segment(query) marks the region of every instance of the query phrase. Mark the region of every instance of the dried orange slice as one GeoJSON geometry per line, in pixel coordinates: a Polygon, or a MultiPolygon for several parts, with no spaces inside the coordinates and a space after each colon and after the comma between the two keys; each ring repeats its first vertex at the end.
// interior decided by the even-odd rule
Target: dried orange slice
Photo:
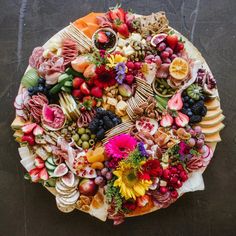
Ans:
{"type": "Polygon", "coordinates": [[[174,79],[178,80],[182,80],[187,76],[189,72],[189,68],[188,63],[187,61],[179,57],[178,57],[174,59],[170,65],[169,70],[170,74],[174,79]]]}

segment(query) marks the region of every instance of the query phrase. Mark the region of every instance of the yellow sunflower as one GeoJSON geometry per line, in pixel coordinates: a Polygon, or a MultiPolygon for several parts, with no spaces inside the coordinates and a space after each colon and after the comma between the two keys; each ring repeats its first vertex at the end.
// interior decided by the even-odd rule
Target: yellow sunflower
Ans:
{"type": "Polygon", "coordinates": [[[133,168],[130,163],[127,163],[120,161],[118,168],[112,173],[118,177],[115,181],[114,184],[115,187],[119,187],[121,195],[127,200],[128,199],[133,198],[135,201],[136,197],[139,197],[145,195],[145,191],[149,189],[149,187],[152,183],[152,181],[150,180],[142,180],[138,178],[136,169],[133,168]]]}
{"type": "Polygon", "coordinates": [[[126,62],[127,58],[120,55],[121,54],[117,54],[113,55],[114,54],[110,55],[107,59],[109,63],[107,63],[107,66],[110,68],[114,68],[117,64],[122,62],[126,62]]]}

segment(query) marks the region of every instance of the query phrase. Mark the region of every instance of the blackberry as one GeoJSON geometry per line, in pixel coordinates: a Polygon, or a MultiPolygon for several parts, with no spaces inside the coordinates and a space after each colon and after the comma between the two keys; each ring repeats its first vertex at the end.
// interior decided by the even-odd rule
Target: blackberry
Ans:
{"type": "Polygon", "coordinates": [[[96,134],[96,136],[99,141],[103,139],[105,136],[105,130],[103,128],[99,130],[96,134]]]}
{"type": "Polygon", "coordinates": [[[107,117],[108,115],[110,119],[112,119],[117,116],[112,112],[111,111],[107,111],[107,117]]]}
{"type": "Polygon", "coordinates": [[[121,123],[121,119],[118,117],[114,117],[112,120],[112,121],[114,125],[115,126],[121,123]]]}
{"type": "Polygon", "coordinates": [[[191,109],[194,114],[196,115],[200,115],[202,110],[204,106],[204,102],[202,101],[198,101],[197,103],[193,105],[191,109]]]}
{"type": "Polygon", "coordinates": [[[183,108],[181,112],[185,114],[187,114],[188,113],[187,109],[183,108]]]}
{"type": "Polygon", "coordinates": [[[201,116],[205,117],[204,116],[206,115],[207,111],[207,107],[205,106],[204,105],[201,111],[201,116]]]}
{"type": "Polygon", "coordinates": [[[202,118],[200,115],[194,115],[190,117],[190,123],[197,123],[201,122],[202,118]]]}
{"type": "Polygon", "coordinates": [[[39,78],[38,81],[38,83],[44,85],[45,83],[45,79],[41,78],[39,78]]]}
{"type": "Polygon", "coordinates": [[[112,121],[108,116],[104,116],[103,118],[104,126],[105,130],[107,130],[111,129],[114,125],[112,121]]]}

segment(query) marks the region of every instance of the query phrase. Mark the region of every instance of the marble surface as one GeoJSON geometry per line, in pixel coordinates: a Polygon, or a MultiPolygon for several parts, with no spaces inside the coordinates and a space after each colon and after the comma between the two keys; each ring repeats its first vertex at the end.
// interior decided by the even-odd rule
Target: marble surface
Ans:
{"type": "Polygon", "coordinates": [[[219,91],[223,110],[226,117],[225,123],[226,127],[221,134],[223,140],[217,147],[214,158],[204,175],[206,190],[187,194],[170,207],[142,217],[127,219],[125,223],[117,227],[113,226],[111,221],[103,223],[88,215],[77,211],[70,214],[63,214],[57,210],[54,197],[39,185],[34,185],[23,179],[24,170],[20,164],[16,144],[13,139],[10,124],[14,117],[13,101],[18,89],[21,77],[28,63],[28,57],[35,46],[41,45],[55,33],[72,21],[91,11],[103,11],[116,2],[109,0],[69,0],[65,1],[57,0],[0,0],[0,87],[0,225],[0,236],[7,236],[70,235],[90,236],[111,235],[172,235],[190,235],[194,236],[205,235],[235,235],[236,202],[235,204],[236,186],[234,182],[236,177],[236,105],[235,93],[236,85],[235,75],[236,49],[235,39],[236,35],[236,0],[131,0],[121,1],[124,7],[135,11],[141,14],[147,14],[161,10],[166,11],[171,25],[186,36],[196,45],[208,62],[218,82],[219,91]]]}

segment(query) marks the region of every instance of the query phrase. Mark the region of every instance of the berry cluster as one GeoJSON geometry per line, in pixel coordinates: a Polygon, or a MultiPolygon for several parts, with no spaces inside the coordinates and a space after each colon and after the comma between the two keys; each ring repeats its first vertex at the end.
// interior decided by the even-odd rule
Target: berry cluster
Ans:
{"type": "Polygon", "coordinates": [[[178,192],[175,190],[181,187],[184,181],[185,182],[188,178],[188,177],[187,173],[181,164],[176,164],[178,165],[175,165],[163,170],[162,179],[164,179],[163,183],[160,184],[160,186],[159,190],[161,194],[164,194],[170,191],[173,198],[177,198],[178,196],[178,192]]]}
{"type": "Polygon", "coordinates": [[[127,63],[126,61],[127,73],[125,78],[125,82],[130,85],[131,84],[133,83],[134,79],[135,76],[138,75],[140,68],[141,70],[142,64],[141,62],[136,62],[128,61],[127,63]]]}
{"type": "Polygon", "coordinates": [[[88,128],[90,129],[92,133],[96,135],[97,140],[99,140],[99,141],[103,139],[105,135],[105,132],[110,129],[121,123],[121,119],[116,115],[113,112],[105,110],[101,108],[97,108],[96,110],[96,114],[94,118],[89,124],[88,128]]]}
{"type": "Polygon", "coordinates": [[[182,99],[184,104],[182,111],[182,113],[183,113],[189,116],[191,124],[201,122],[203,116],[204,118],[205,114],[206,116],[207,110],[206,106],[204,106],[204,101],[205,97],[204,95],[200,96],[199,100],[195,100],[188,96],[186,92],[185,90],[182,95],[182,99]]]}
{"type": "Polygon", "coordinates": [[[36,93],[41,93],[47,96],[49,95],[49,91],[52,86],[50,85],[46,85],[46,83],[45,79],[41,78],[40,79],[39,77],[37,86],[31,87],[28,88],[29,96],[32,96],[38,94],[36,93]]]}

